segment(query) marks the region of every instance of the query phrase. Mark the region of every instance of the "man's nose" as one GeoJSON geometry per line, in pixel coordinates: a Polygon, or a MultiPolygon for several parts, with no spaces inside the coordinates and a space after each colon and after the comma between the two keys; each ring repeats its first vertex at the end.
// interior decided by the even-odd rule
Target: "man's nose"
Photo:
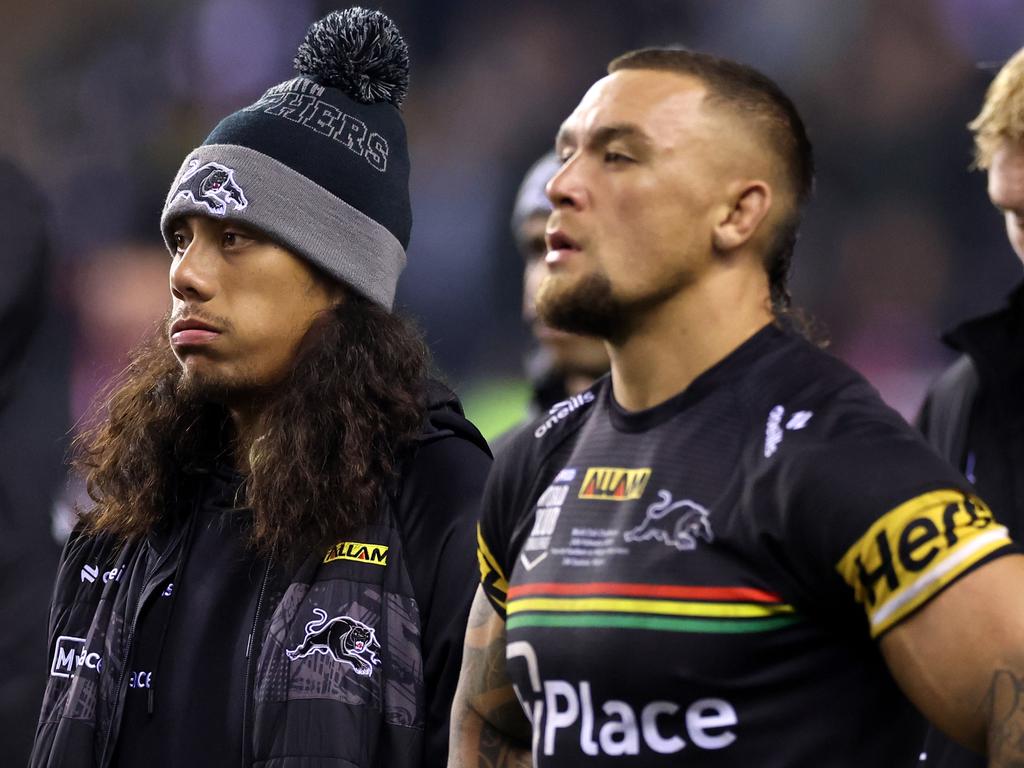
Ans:
{"type": "Polygon", "coordinates": [[[586,202],[586,192],[583,183],[582,164],[580,154],[573,154],[559,169],[546,185],[545,192],[556,209],[561,207],[568,206],[575,208],[581,207],[586,202]]]}
{"type": "Polygon", "coordinates": [[[170,287],[173,298],[185,301],[208,301],[215,293],[215,255],[209,239],[197,233],[192,239],[183,253],[176,258],[170,269],[170,287]]]}

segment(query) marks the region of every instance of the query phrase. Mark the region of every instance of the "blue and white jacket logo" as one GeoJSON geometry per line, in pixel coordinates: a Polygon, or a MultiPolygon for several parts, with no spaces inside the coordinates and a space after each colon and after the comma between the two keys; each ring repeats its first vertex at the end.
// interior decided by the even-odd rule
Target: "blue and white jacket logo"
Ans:
{"type": "Polygon", "coordinates": [[[234,177],[234,170],[213,161],[200,166],[198,160],[192,160],[177,186],[173,198],[184,198],[190,200],[197,205],[205,206],[209,213],[218,216],[225,216],[228,212],[228,206],[232,205],[234,211],[244,210],[248,204],[246,196],[234,177]]]}
{"type": "Polygon", "coordinates": [[[86,638],[63,635],[57,638],[52,661],[50,674],[55,677],[70,678],[83,666],[98,672],[102,671],[103,663],[102,656],[98,653],[88,651],[85,646],[86,638]]]}
{"type": "Polygon", "coordinates": [[[375,637],[375,630],[364,623],[344,615],[328,620],[328,614],[320,608],[314,608],[313,613],[318,617],[305,626],[305,637],[298,647],[284,652],[293,661],[314,653],[329,654],[337,661],[345,663],[352,667],[358,675],[369,676],[375,666],[381,664],[377,654],[381,649],[375,637]]]}

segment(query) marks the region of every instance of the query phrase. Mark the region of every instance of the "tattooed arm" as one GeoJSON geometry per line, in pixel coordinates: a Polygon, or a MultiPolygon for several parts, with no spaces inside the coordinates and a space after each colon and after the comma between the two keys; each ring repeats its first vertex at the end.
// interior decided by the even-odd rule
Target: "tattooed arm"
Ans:
{"type": "Polygon", "coordinates": [[[449,768],[529,768],[533,765],[530,753],[530,726],[515,695],[505,669],[506,634],[504,622],[485,597],[482,588],[478,588],[471,610],[466,633],[460,679],[452,707],[449,768]]]}
{"type": "Polygon", "coordinates": [[[883,636],[880,645],[889,668],[905,693],[935,725],[964,745],[989,755],[989,768],[1024,768],[1024,556],[1006,556],[984,565],[953,584],[916,613],[883,636]]]}

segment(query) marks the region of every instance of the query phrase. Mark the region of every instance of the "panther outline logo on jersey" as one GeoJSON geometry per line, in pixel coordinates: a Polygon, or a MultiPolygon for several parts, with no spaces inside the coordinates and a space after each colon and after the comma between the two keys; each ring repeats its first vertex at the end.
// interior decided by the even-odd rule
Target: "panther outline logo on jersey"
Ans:
{"type": "Polygon", "coordinates": [[[710,523],[709,512],[705,507],[689,499],[673,502],[671,492],[662,488],[658,493],[660,500],[647,507],[645,520],[641,524],[623,534],[624,541],[634,543],[654,539],[682,551],[691,551],[697,548],[699,538],[709,543],[715,539],[710,523]]]}

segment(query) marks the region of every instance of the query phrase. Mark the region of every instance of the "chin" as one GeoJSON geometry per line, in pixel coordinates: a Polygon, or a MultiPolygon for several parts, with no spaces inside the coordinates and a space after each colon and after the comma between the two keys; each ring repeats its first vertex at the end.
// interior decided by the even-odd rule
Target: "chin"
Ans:
{"type": "Polygon", "coordinates": [[[182,374],[180,385],[182,392],[191,399],[227,404],[261,389],[258,383],[247,377],[221,370],[205,361],[186,361],[182,363],[182,374]]]}
{"type": "Polygon", "coordinates": [[[605,275],[593,273],[577,277],[550,274],[539,287],[536,303],[538,314],[546,324],[554,328],[576,334],[606,339],[616,336],[621,330],[624,309],[613,295],[611,283],[605,275]]]}

